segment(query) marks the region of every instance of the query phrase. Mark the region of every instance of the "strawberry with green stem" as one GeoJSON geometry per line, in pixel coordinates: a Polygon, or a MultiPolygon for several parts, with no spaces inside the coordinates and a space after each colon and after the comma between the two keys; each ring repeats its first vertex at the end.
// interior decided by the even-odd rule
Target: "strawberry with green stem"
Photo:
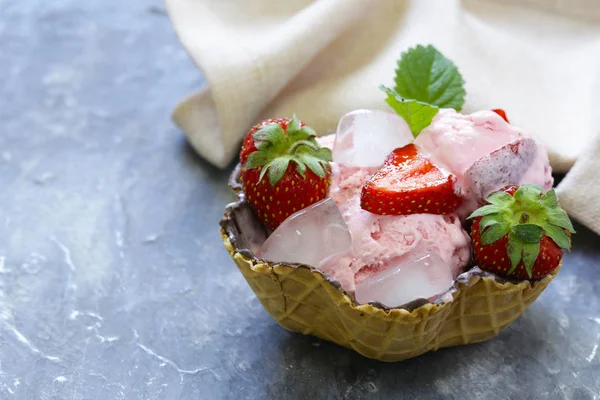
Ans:
{"type": "Polygon", "coordinates": [[[475,260],[481,269],[504,276],[526,279],[538,279],[555,270],[560,264],[564,250],[571,250],[571,234],[575,232],[567,214],[559,205],[554,188],[546,192],[536,185],[525,184],[519,187],[509,186],[497,192],[492,193],[487,199],[487,204],[474,212],[468,217],[473,220],[471,231],[475,260]]]}
{"type": "Polygon", "coordinates": [[[305,125],[294,116],[291,120],[283,118],[264,121],[249,132],[244,142],[240,156],[242,165],[241,180],[243,188],[248,200],[263,223],[271,229],[275,229],[290,215],[326,197],[330,182],[330,162],[332,158],[330,149],[319,146],[315,138],[316,134],[314,130],[305,125]]]}

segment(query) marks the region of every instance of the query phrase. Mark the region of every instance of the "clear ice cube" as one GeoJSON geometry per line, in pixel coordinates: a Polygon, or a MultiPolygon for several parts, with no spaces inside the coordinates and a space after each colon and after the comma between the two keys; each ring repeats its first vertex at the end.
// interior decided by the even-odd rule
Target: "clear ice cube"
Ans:
{"type": "Polygon", "coordinates": [[[375,110],[356,110],[345,115],[339,120],[333,150],[333,161],[340,164],[364,167],[376,167],[381,165],[388,154],[398,147],[402,147],[412,142],[414,138],[409,127],[402,117],[396,114],[375,110]]]}
{"type": "Polygon", "coordinates": [[[329,257],[349,249],[352,242],[351,235],[339,209],[331,198],[327,198],[295,213],[286,219],[267,239],[256,254],[260,258],[275,262],[289,262],[305,264],[316,267],[322,261],[329,257]]]}
{"type": "Polygon", "coordinates": [[[453,277],[449,267],[436,253],[427,254],[406,260],[368,277],[361,282],[356,284],[355,295],[357,303],[365,303],[376,301],[390,307],[396,307],[419,298],[429,299],[449,289],[453,283],[453,277]]]}

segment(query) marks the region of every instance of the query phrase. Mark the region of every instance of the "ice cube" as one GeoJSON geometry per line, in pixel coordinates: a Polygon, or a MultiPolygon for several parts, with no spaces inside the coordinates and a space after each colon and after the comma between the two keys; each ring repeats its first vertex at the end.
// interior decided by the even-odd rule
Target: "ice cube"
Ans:
{"type": "Polygon", "coordinates": [[[316,267],[320,262],[329,257],[349,249],[352,242],[351,235],[339,209],[331,198],[326,198],[288,217],[267,239],[257,253],[257,257],[275,262],[289,262],[305,264],[316,267]]]}
{"type": "Polygon", "coordinates": [[[476,161],[465,173],[465,177],[470,184],[474,195],[479,199],[485,199],[490,193],[500,189],[508,185],[519,185],[523,177],[534,161],[537,153],[537,146],[534,139],[529,138],[523,138],[514,141],[498,149],[476,161]]]}
{"type": "Polygon", "coordinates": [[[396,114],[375,110],[356,110],[345,115],[341,118],[338,124],[333,150],[333,161],[340,164],[364,167],[376,167],[382,165],[386,156],[395,149],[406,145],[415,140],[408,125],[403,118],[396,114]]]}
{"type": "Polygon", "coordinates": [[[453,278],[449,266],[435,253],[428,253],[399,263],[368,277],[361,282],[356,284],[355,295],[357,303],[365,303],[376,301],[390,307],[396,307],[419,298],[429,299],[449,289],[453,283],[453,278]]]}

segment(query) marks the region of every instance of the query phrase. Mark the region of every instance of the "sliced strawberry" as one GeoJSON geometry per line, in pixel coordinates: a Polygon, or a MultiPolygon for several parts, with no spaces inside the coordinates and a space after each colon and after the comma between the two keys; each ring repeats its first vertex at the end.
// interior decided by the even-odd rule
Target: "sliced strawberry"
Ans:
{"type": "Polygon", "coordinates": [[[520,187],[510,186],[492,194],[487,198],[488,204],[475,211],[469,218],[473,218],[471,232],[475,261],[481,269],[503,276],[525,279],[540,279],[560,266],[564,249],[570,249],[571,244],[570,235],[575,232],[566,213],[558,204],[556,195],[553,189],[545,193],[536,185],[523,185],[520,187]]]}
{"type": "Polygon", "coordinates": [[[456,195],[453,184],[454,176],[445,174],[418,151],[414,144],[410,144],[392,152],[386,159],[382,168],[365,183],[361,195],[361,207],[370,212],[382,215],[404,215],[421,213],[442,214],[450,213],[456,210],[460,203],[460,198],[456,195]]]}
{"type": "Polygon", "coordinates": [[[506,112],[502,109],[492,109],[491,111],[495,112],[497,114],[503,118],[507,123],[510,123],[507,117],[506,112]]]}

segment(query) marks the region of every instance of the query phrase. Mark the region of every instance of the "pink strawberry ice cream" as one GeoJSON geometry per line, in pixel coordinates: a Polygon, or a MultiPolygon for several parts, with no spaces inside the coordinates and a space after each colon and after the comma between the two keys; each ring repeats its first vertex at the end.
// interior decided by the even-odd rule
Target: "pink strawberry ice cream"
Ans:
{"type": "Polygon", "coordinates": [[[434,118],[431,124],[420,133],[415,142],[420,151],[430,157],[437,165],[446,169],[457,177],[457,184],[464,199],[459,215],[464,217],[476,209],[480,201],[490,193],[510,184],[519,185],[525,183],[536,184],[548,191],[553,183],[547,152],[541,143],[530,139],[531,135],[511,125],[493,111],[481,111],[468,115],[461,114],[452,109],[442,109],[434,118]],[[476,176],[486,185],[479,184],[480,190],[474,190],[476,176]],[[497,150],[512,143],[507,152],[494,152],[497,150]],[[479,160],[481,166],[476,165],[479,160]],[[519,155],[519,149],[523,149],[519,155]]]}
{"type": "Polygon", "coordinates": [[[352,246],[350,250],[324,260],[319,268],[341,283],[342,287],[348,291],[354,291],[355,285],[367,277],[386,269],[390,265],[395,264],[415,255],[431,253],[436,253],[449,267],[454,279],[470,261],[470,240],[468,235],[462,228],[459,219],[455,216],[446,216],[430,214],[416,214],[405,216],[384,216],[371,213],[360,208],[360,197],[363,184],[377,169],[337,165],[333,165],[333,178],[329,194],[340,210],[352,236],[352,246]]]}
{"type": "MultiPolygon", "coordinates": [[[[427,296],[432,295],[433,286],[438,288],[437,295],[446,289],[471,261],[470,237],[462,227],[466,216],[476,209],[490,193],[510,184],[519,185],[524,183],[537,184],[547,191],[553,184],[546,148],[528,134],[508,123],[495,112],[481,111],[465,116],[451,109],[442,109],[429,126],[422,131],[414,142],[418,149],[439,167],[456,176],[455,190],[461,196],[462,204],[454,215],[416,214],[402,216],[378,215],[360,208],[361,192],[364,183],[380,168],[332,163],[332,179],[329,194],[339,209],[352,237],[351,249],[324,259],[318,267],[340,283],[345,290],[356,293],[357,301],[361,290],[362,301],[377,300],[391,306],[398,305],[392,302],[402,297],[389,294],[395,291],[410,291],[412,283],[404,282],[394,271],[404,270],[408,278],[415,259],[423,256],[432,257],[435,273],[440,276],[446,273],[445,283],[437,286],[430,281],[427,296]],[[384,279],[395,279],[393,286],[382,283],[384,279]],[[394,286],[401,280],[403,287],[394,286]]],[[[334,135],[318,139],[322,145],[332,147],[334,135]]],[[[370,128],[361,134],[372,135],[378,128],[370,128]]],[[[402,301],[410,301],[407,293],[402,301]]],[[[336,150],[334,146],[334,160],[336,160],[336,150]]],[[[369,165],[377,164],[375,159],[369,165]]]]}

